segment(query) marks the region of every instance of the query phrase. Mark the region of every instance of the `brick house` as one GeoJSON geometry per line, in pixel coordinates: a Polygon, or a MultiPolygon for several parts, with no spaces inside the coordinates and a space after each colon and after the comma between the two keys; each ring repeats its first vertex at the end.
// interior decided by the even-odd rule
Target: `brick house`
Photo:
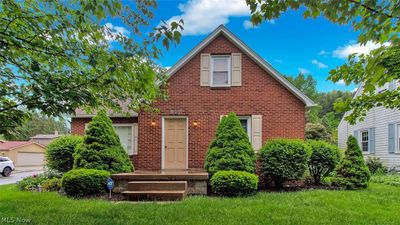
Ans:
{"type": "MultiPolygon", "coordinates": [[[[168,88],[169,100],[157,102],[153,105],[159,109],[160,113],[138,112],[132,112],[130,117],[123,117],[119,115],[111,115],[114,125],[123,145],[132,159],[136,169],[150,169],[154,170],[165,169],[195,169],[204,167],[204,161],[208,146],[214,137],[216,128],[221,117],[231,112],[235,112],[240,118],[243,127],[248,134],[253,146],[256,151],[268,140],[275,138],[304,138],[306,108],[315,105],[312,101],[289,82],[283,76],[222,25],[216,29],[171,68],[168,72],[170,76],[168,88]]],[[[92,116],[78,110],[72,119],[72,134],[84,134],[85,127],[92,116]]]]}

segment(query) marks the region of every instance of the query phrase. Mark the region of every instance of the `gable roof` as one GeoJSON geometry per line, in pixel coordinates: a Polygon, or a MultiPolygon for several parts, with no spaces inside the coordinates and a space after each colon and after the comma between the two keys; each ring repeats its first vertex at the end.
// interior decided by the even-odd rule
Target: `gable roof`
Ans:
{"type": "Polygon", "coordinates": [[[6,141],[4,142],[0,142],[0,150],[11,150],[20,147],[33,144],[36,145],[41,146],[39,147],[45,148],[45,147],[37,143],[28,141],[6,141]]]}
{"type": "Polygon", "coordinates": [[[217,37],[222,34],[229,40],[237,47],[247,55],[263,69],[271,74],[273,78],[274,78],[286,88],[293,94],[297,97],[308,107],[315,106],[314,102],[291,83],[280,73],[275,69],[267,62],[251,49],[243,42],[223,25],[221,25],[218,27],[202,41],[188,53],[182,58],[172,67],[166,73],[171,76],[177,72],[180,69],[190,60],[199,53],[204,48],[210,43],[217,37]]]}

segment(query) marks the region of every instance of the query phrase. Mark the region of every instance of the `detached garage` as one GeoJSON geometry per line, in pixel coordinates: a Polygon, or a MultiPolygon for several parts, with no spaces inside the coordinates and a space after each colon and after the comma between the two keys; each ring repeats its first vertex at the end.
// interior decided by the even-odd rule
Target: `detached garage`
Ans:
{"type": "Polygon", "coordinates": [[[9,157],[14,163],[16,167],[24,167],[33,166],[35,167],[44,165],[45,157],[45,147],[39,144],[33,142],[23,141],[7,141],[0,144],[0,156],[9,157]]]}

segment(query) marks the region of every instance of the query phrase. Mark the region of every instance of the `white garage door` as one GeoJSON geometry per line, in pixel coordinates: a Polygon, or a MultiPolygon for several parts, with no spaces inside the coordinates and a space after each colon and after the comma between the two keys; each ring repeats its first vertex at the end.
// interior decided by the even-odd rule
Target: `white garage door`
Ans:
{"type": "Polygon", "coordinates": [[[17,155],[17,165],[20,166],[39,166],[43,165],[44,161],[44,154],[42,153],[25,153],[19,152],[17,155]]]}

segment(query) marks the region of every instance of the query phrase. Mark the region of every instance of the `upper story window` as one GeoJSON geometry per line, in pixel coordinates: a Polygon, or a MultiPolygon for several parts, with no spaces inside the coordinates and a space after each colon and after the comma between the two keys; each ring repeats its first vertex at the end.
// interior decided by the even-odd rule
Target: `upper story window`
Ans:
{"type": "Polygon", "coordinates": [[[361,134],[361,147],[363,152],[368,152],[369,150],[368,146],[369,140],[368,131],[362,131],[361,134]]]}
{"type": "Polygon", "coordinates": [[[229,55],[215,55],[211,56],[211,86],[218,87],[227,87],[231,86],[231,59],[229,55]]]}

